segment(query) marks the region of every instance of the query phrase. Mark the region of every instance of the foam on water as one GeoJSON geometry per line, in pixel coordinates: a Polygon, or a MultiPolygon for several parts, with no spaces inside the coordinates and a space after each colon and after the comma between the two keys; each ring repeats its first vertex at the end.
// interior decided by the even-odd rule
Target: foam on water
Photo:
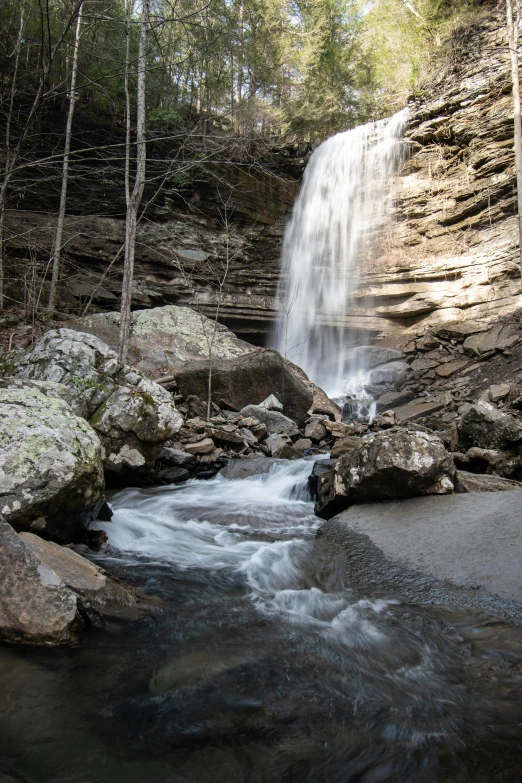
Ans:
{"type": "Polygon", "coordinates": [[[354,643],[363,635],[368,641],[382,636],[363,615],[383,610],[385,603],[355,602],[341,585],[331,592],[316,585],[307,565],[313,546],[313,537],[321,521],[314,515],[308,485],[313,459],[303,459],[274,465],[268,473],[241,480],[218,478],[210,481],[193,480],[180,487],[165,487],[152,490],[126,489],[111,500],[114,516],[111,522],[98,525],[107,532],[111,545],[122,552],[129,563],[135,563],[144,558],[155,561],[170,563],[183,570],[202,569],[213,571],[228,570],[244,576],[255,605],[264,614],[284,616],[287,621],[318,632],[348,637],[354,643]]]}

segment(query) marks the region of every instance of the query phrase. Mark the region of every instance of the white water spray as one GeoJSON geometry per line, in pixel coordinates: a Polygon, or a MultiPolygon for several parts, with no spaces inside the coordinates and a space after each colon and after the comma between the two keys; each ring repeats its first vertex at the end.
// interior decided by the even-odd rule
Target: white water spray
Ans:
{"type": "Polygon", "coordinates": [[[363,261],[371,251],[371,244],[384,225],[390,212],[392,175],[400,157],[400,140],[408,112],[404,110],[390,118],[335,135],[320,145],[311,157],[304,175],[303,185],[285,234],[283,249],[282,272],[278,295],[281,311],[273,342],[279,351],[304,369],[312,380],[324,388],[331,397],[338,397],[353,390],[346,385],[354,371],[345,358],[350,346],[347,335],[346,320],[363,261]]]}

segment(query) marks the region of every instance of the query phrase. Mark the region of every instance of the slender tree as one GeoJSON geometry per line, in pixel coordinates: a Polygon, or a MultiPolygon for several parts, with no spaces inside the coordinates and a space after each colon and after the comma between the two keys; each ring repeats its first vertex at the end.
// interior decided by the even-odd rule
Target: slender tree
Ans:
{"type": "MultiPolygon", "coordinates": [[[[150,0],[143,0],[141,17],[137,69],[136,126],[136,169],[133,187],[130,193],[126,184],[127,204],[126,209],[124,272],[122,287],[119,357],[122,362],[126,360],[130,330],[133,276],[138,210],[144,191],[146,171],[146,86],[147,64],[147,44],[150,10],[150,0]]],[[[126,62],[126,69],[130,69],[130,63],[126,62]]]]}
{"type": "Polygon", "coordinates": [[[70,153],[72,134],[72,126],[77,94],[76,86],[78,67],[78,57],[82,22],[83,0],[79,5],[77,17],[73,47],[71,73],[69,92],[69,104],[66,124],[62,170],[62,180],[60,202],[54,242],[52,265],[52,273],[48,306],[51,316],[55,311],[57,289],[60,271],[63,231],[66,211],[70,153]]]}

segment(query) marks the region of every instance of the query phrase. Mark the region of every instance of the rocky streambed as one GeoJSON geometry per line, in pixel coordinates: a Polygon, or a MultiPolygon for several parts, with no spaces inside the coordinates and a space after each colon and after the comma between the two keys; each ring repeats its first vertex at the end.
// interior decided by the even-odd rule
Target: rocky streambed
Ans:
{"type": "Polygon", "coordinates": [[[1,417],[0,626],[0,672],[2,700],[0,771],[7,780],[54,781],[289,780],[512,781],[519,779],[520,676],[522,641],[518,565],[522,427],[516,359],[519,334],[513,323],[504,335],[485,328],[459,337],[453,330],[417,334],[409,346],[360,348],[370,360],[367,392],[377,399],[377,414],[371,421],[354,419],[350,400],[343,411],[276,352],[248,346],[220,326],[213,362],[210,406],[207,395],[209,364],[201,334],[213,324],[199,315],[189,331],[177,307],[134,317],[131,365],[122,366],[111,346],[118,323],[103,316],[103,330],[81,323],[47,332],[28,349],[4,354],[0,398],[1,417]],[[477,367],[474,385],[463,372],[429,374],[421,361],[460,355],[467,368],[474,350],[477,367]]]}

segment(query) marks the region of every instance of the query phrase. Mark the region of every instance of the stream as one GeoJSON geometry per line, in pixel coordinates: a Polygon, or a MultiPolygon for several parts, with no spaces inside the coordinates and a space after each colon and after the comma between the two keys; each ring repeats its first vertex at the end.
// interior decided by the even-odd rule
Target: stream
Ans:
{"type": "Polygon", "coordinates": [[[350,570],[344,546],[316,533],[323,521],[315,518],[307,481],[312,458],[274,465],[267,474],[237,481],[223,478],[150,489],[127,489],[112,497],[113,520],[103,524],[112,548],[96,562],[155,598],[139,617],[111,617],[104,627],[88,629],[76,647],[56,650],[0,647],[0,783],[189,783],[382,783],[520,781],[522,772],[522,628],[498,620],[473,607],[415,602],[402,597],[400,583],[384,595],[377,579],[369,585],[350,570]]]}

